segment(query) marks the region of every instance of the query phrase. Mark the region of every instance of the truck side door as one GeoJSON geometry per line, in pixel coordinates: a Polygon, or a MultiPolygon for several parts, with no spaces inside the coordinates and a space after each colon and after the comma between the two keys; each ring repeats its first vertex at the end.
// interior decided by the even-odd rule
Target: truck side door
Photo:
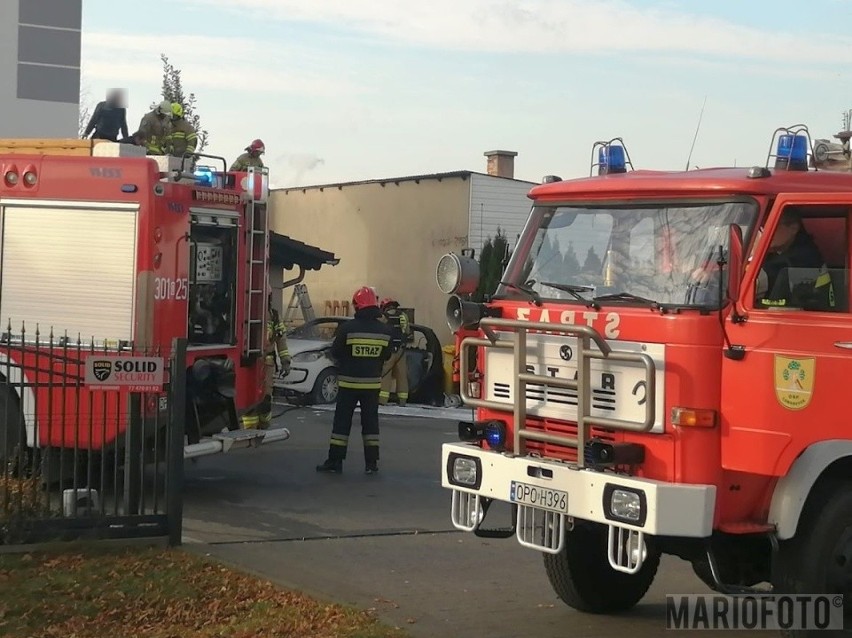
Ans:
{"type": "Polygon", "coordinates": [[[722,462],[724,469],[774,476],[782,476],[799,453],[815,441],[852,437],[849,412],[852,405],[852,388],[845,387],[845,380],[852,378],[852,315],[849,308],[850,220],[852,194],[782,194],[776,200],[751,259],[746,266],[740,300],[746,316],[744,322],[728,317],[725,328],[732,344],[745,347],[745,356],[740,360],[724,357],[722,368],[722,462]],[[808,237],[812,238],[823,264],[816,268],[808,237]]]}

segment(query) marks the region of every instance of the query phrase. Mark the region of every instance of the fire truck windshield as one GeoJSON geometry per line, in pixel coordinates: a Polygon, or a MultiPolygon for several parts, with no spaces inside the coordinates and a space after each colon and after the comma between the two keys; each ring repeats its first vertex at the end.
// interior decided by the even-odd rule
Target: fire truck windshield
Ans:
{"type": "Polygon", "coordinates": [[[596,299],[622,304],[718,307],[725,271],[719,269],[719,261],[726,256],[730,224],[738,224],[746,238],[757,216],[758,206],[752,199],[711,203],[669,202],[556,206],[535,206],[503,278],[506,283],[497,289],[495,298],[523,298],[516,286],[522,286],[538,294],[542,300],[582,303],[596,299]]]}

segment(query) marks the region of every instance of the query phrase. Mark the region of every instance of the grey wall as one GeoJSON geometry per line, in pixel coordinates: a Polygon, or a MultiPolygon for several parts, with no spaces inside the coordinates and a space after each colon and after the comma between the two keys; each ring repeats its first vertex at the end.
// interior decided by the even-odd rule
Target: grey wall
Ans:
{"type": "Polygon", "coordinates": [[[0,5],[0,114],[0,137],[77,137],[79,108],[82,0],[1,0],[0,5]]]}

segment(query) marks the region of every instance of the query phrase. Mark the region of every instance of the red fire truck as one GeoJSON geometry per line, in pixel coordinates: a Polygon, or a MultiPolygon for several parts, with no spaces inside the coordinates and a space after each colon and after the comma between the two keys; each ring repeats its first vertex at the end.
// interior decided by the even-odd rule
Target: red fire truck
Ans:
{"type": "MultiPolygon", "coordinates": [[[[188,339],[186,458],[288,439],[288,429],[240,430],[239,415],[263,401],[264,347],[269,279],[268,176],[266,168],[235,173],[224,167],[190,168],[193,160],[144,156],[144,150],[127,145],[85,140],[1,140],[0,145],[0,223],[3,229],[0,256],[0,313],[4,328],[0,365],[6,378],[1,409],[8,415],[11,406],[23,417],[5,416],[0,424],[0,457],[14,455],[15,447],[105,449],[114,443],[127,426],[126,410],[106,402],[83,402],[54,378],[79,378],[89,358],[122,360],[121,355],[147,353],[168,358],[174,338],[188,339]],[[48,340],[55,357],[47,364],[48,340]]],[[[145,390],[162,389],[162,371],[154,360],[133,360],[146,369],[135,371],[145,390]]],[[[149,417],[167,411],[167,395],[148,391],[142,408],[149,417]]],[[[122,386],[121,393],[134,392],[133,386],[122,386]]]]}
{"type": "Polygon", "coordinates": [[[543,553],[546,573],[559,598],[576,610],[608,614],[631,608],[644,597],[656,574],[662,553],[689,560],[700,579],[719,592],[847,593],[852,572],[852,432],[844,383],[852,372],[852,316],[849,305],[849,267],[852,224],[852,173],[814,169],[812,146],[806,126],[776,130],[765,166],[669,172],[634,169],[621,139],[595,143],[590,177],[563,181],[553,176],[531,190],[532,211],[495,294],[483,304],[470,301],[480,273],[470,256],[444,255],[437,267],[438,286],[449,295],[448,320],[457,333],[462,399],[477,410],[474,422],[458,424],[460,441],[442,446],[442,485],[451,491],[454,527],[488,537],[511,537],[543,553]],[[503,509],[509,525],[498,523],[503,509]]]}

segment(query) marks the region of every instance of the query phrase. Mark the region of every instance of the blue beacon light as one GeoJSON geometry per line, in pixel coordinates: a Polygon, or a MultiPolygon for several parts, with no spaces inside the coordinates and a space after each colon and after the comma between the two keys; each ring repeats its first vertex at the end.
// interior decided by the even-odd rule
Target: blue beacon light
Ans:
{"type": "Polygon", "coordinates": [[[599,174],[626,173],[626,160],[624,148],[622,146],[610,145],[606,145],[599,148],[599,174]]]}
{"type": "Polygon", "coordinates": [[[799,134],[795,135],[791,134],[784,134],[779,137],[778,141],[775,165],[776,169],[797,170],[808,170],[808,141],[807,136],[799,134]]]}
{"type": "Polygon", "coordinates": [[[214,185],[214,176],[212,170],[208,167],[197,167],[194,173],[196,185],[202,186],[213,187],[214,185]]]}

